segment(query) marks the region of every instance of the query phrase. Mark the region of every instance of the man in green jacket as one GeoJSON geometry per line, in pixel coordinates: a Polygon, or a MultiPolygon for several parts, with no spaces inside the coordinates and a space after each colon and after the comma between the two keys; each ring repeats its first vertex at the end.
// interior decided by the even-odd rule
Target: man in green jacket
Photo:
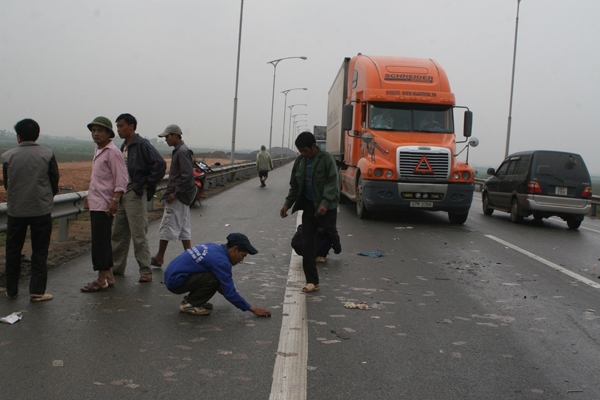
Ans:
{"type": "Polygon", "coordinates": [[[291,175],[289,192],[284,204],[280,211],[280,216],[285,219],[288,209],[293,206],[292,213],[298,210],[302,210],[303,241],[302,245],[303,255],[303,268],[307,283],[303,288],[302,292],[310,292],[319,290],[319,278],[316,266],[316,255],[315,251],[317,231],[319,227],[324,228],[332,242],[335,254],[339,254],[341,250],[340,240],[336,226],[339,195],[337,166],[333,157],[330,153],[319,150],[313,133],[305,131],[299,134],[295,142],[296,147],[300,153],[294,164],[291,175]]]}

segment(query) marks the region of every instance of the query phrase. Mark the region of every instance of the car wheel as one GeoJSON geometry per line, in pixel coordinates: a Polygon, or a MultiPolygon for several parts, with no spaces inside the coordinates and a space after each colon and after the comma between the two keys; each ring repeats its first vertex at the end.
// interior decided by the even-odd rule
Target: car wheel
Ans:
{"type": "Polygon", "coordinates": [[[365,207],[363,195],[363,181],[362,176],[359,176],[358,185],[357,184],[356,202],[357,214],[358,218],[363,219],[367,219],[371,217],[371,212],[365,207]]]}
{"type": "Polygon", "coordinates": [[[455,224],[464,224],[466,221],[468,217],[468,213],[462,214],[460,214],[452,212],[448,212],[448,216],[450,223],[455,224]]]}
{"type": "Polygon", "coordinates": [[[483,213],[486,215],[492,215],[494,209],[489,207],[489,198],[487,193],[484,193],[482,197],[482,203],[483,213]]]}
{"type": "Polygon", "coordinates": [[[579,220],[575,218],[570,218],[565,222],[567,222],[568,228],[574,230],[578,229],[580,226],[582,221],[579,220]]]}
{"type": "Polygon", "coordinates": [[[510,213],[510,217],[511,221],[515,223],[519,223],[523,221],[523,217],[520,213],[520,207],[517,199],[516,198],[512,200],[510,213]]]}

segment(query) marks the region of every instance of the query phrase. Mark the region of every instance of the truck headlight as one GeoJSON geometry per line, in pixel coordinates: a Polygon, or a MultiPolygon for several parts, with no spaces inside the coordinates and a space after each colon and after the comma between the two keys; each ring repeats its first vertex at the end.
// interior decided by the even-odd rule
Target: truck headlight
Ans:
{"type": "Polygon", "coordinates": [[[462,173],[462,179],[465,180],[469,180],[470,178],[470,172],[466,171],[462,173]]]}
{"type": "Polygon", "coordinates": [[[385,175],[387,176],[385,177],[389,179],[393,177],[393,172],[389,170],[387,170],[385,175]]]}

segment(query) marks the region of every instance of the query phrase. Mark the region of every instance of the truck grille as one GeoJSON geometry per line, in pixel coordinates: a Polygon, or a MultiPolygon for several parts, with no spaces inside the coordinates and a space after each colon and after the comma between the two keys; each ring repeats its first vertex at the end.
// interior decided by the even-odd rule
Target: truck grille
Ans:
{"type": "Polygon", "coordinates": [[[448,150],[444,148],[430,148],[426,149],[414,147],[412,148],[403,148],[398,150],[398,169],[399,177],[416,181],[447,181],[449,177],[450,161],[450,154],[448,150]]]}

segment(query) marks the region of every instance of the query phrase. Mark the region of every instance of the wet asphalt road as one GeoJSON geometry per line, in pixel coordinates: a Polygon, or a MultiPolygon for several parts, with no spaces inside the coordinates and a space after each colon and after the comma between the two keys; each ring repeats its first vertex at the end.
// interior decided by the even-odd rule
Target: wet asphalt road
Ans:
{"type": "MultiPolygon", "coordinates": [[[[341,205],[338,222],[344,252],[320,266],[321,290],[306,296],[307,368],[305,391],[286,398],[335,399],[359,398],[364,399],[600,399],[599,334],[600,290],[550,266],[555,265],[599,283],[593,264],[599,264],[600,226],[595,220],[586,220],[578,232],[567,231],[565,222],[510,224],[507,214],[482,215],[477,199],[465,226],[450,225],[444,213],[387,213],[367,221],[357,220],[352,203],[341,205]],[[347,301],[369,304],[369,311],[343,308],[347,301]],[[359,251],[378,251],[387,255],[381,259],[358,256],[359,251]],[[528,255],[509,247],[506,243],[528,251],[528,255]]],[[[238,310],[218,295],[213,301],[215,309],[209,318],[178,313],[179,296],[169,293],[161,282],[162,271],[154,268],[154,282],[140,285],[132,254],[125,277],[117,277],[116,287],[103,293],[81,294],[79,288],[93,278],[89,254],[50,271],[48,290],[56,299],[42,304],[29,303],[25,284],[17,301],[0,300],[0,316],[23,310],[23,319],[13,325],[0,325],[0,358],[4,367],[0,378],[2,398],[204,398],[269,399],[282,323],[284,302],[297,287],[287,284],[291,253],[289,243],[296,224],[296,215],[283,220],[277,215],[285,197],[291,164],[271,172],[267,188],[262,190],[256,177],[204,202],[204,206],[192,210],[193,242],[223,241],[228,233],[238,231],[247,234],[260,253],[233,268],[237,289],[251,304],[270,308],[274,316],[266,320],[238,310]]],[[[152,252],[158,247],[158,223],[151,224],[149,235],[152,252]]],[[[170,243],[166,258],[171,259],[181,252],[180,244],[170,243]]]]}

